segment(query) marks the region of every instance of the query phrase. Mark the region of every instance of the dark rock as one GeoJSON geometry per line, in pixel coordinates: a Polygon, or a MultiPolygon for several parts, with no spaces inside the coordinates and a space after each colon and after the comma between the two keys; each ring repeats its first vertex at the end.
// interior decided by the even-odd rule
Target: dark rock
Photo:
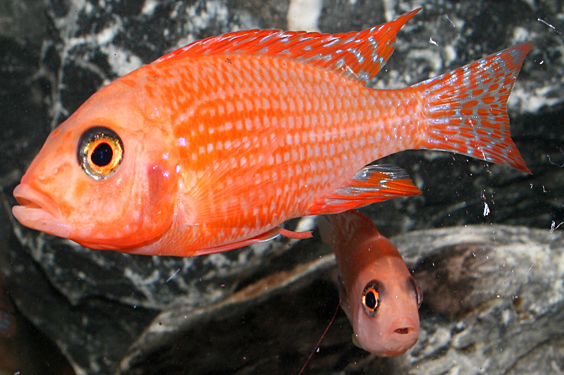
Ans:
{"type": "MultiPolygon", "coordinates": [[[[122,373],[168,369],[170,374],[186,372],[186,362],[205,372],[264,373],[268,367],[297,373],[334,311],[338,295],[329,281],[327,265],[305,271],[301,268],[327,257],[328,250],[311,241],[280,241],[210,256],[186,259],[130,256],[118,253],[87,250],[70,242],[31,231],[16,223],[8,210],[15,202],[10,193],[50,132],[102,85],[189,42],[206,36],[247,28],[285,28],[288,5],[273,1],[147,1],[110,0],[103,2],[56,0],[44,2],[5,0],[0,6],[0,156],[1,207],[0,212],[0,251],[6,260],[0,264],[14,303],[26,318],[60,347],[79,374],[122,373]],[[280,287],[255,290],[269,281],[280,287]],[[215,349],[228,359],[221,367],[215,349]],[[174,349],[174,339],[190,354],[174,349]],[[225,328],[240,326],[236,334],[225,328]]],[[[441,373],[535,373],[562,372],[562,306],[552,268],[558,265],[562,239],[541,236],[564,221],[561,187],[564,182],[564,136],[561,129],[563,116],[562,7],[558,1],[456,2],[433,0],[399,32],[396,51],[372,85],[378,88],[402,87],[440,74],[488,54],[526,40],[536,42],[516,83],[509,105],[513,137],[533,175],[448,153],[408,151],[384,159],[407,170],[424,195],[385,202],[364,209],[385,236],[399,235],[412,230],[449,226],[449,236],[463,236],[465,224],[511,224],[544,230],[503,228],[503,235],[514,239],[512,230],[520,232],[517,243],[540,247],[530,264],[514,263],[515,276],[499,266],[509,247],[498,247],[501,235],[494,241],[485,233],[470,244],[462,238],[421,250],[431,234],[417,233],[420,248],[401,244],[410,234],[398,237],[399,248],[406,249],[407,259],[428,286],[427,300],[421,312],[423,332],[419,343],[408,355],[395,359],[379,359],[351,346],[349,324],[340,313],[307,371],[327,374],[329,368],[350,373],[441,373]],[[467,256],[472,252],[495,259],[482,265],[467,256]],[[537,262],[551,256],[543,271],[537,262]],[[522,350],[509,346],[524,339],[522,350]]],[[[369,27],[412,9],[412,2],[325,0],[318,24],[323,32],[338,32],[369,27]]]]}
{"type": "MultiPolygon", "coordinates": [[[[74,375],[72,368],[57,346],[26,320],[12,304],[9,291],[10,287],[0,283],[0,374],[5,375],[10,374],[29,375],[33,374],[56,375],[74,375]]],[[[5,261],[0,258],[0,263],[5,261]]]]}

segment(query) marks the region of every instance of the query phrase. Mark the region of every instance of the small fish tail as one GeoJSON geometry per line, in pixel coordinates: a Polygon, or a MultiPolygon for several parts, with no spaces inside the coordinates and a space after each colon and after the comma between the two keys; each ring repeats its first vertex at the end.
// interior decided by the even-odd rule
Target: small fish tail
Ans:
{"type": "Polygon", "coordinates": [[[423,90],[426,102],[425,108],[426,130],[417,148],[436,149],[455,152],[487,161],[507,165],[526,172],[530,172],[510,136],[509,119],[507,112],[507,100],[525,57],[532,47],[530,42],[501,51],[446,74],[423,82],[413,87],[423,90]]]}

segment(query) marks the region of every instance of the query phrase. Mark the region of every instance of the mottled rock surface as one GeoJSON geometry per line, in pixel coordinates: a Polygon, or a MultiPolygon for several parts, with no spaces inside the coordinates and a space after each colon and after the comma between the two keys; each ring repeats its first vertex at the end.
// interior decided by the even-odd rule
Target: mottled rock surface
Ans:
{"type": "MultiPolygon", "coordinates": [[[[10,193],[50,132],[102,85],[178,47],[199,38],[245,28],[287,28],[287,11],[298,2],[260,1],[144,1],[110,0],[100,2],[75,0],[47,1],[7,0],[0,3],[0,156],[1,207],[0,212],[0,266],[14,304],[38,329],[55,342],[80,374],[128,373],[164,368],[172,373],[210,373],[221,360],[234,373],[263,373],[266,367],[297,372],[332,315],[338,296],[330,281],[330,263],[304,269],[330,253],[314,241],[281,241],[205,257],[181,259],[131,256],[118,253],[87,250],[70,242],[31,231],[16,223],[8,210],[15,202],[10,193]],[[293,275],[298,279],[274,292],[263,284],[282,285],[293,275]],[[170,344],[173,337],[189,354],[182,354],[170,344]],[[293,339],[284,350],[277,346],[287,336],[293,339]],[[240,327],[234,337],[228,327],[240,327]]],[[[372,85],[378,88],[402,87],[439,74],[506,47],[528,40],[536,42],[515,85],[509,106],[513,137],[533,175],[448,153],[418,151],[401,153],[385,159],[407,170],[424,195],[390,201],[364,209],[386,236],[399,235],[397,242],[428,291],[421,314],[424,331],[417,347],[399,359],[378,359],[350,346],[350,327],[341,313],[307,370],[311,373],[329,373],[328,368],[349,373],[535,373],[562,372],[562,285],[562,279],[553,268],[562,263],[560,228],[551,235],[549,230],[564,221],[564,136],[563,129],[564,11],[559,1],[451,2],[438,0],[409,2],[325,0],[314,24],[323,32],[338,32],[374,26],[421,5],[424,9],[400,31],[394,55],[372,85]],[[484,240],[451,242],[422,249],[432,232],[417,232],[416,247],[405,244],[412,230],[444,227],[456,239],[467,224],[510,224],[531,228],[502,229],[510,242],[484,234],[484,240]],[[515,258],[514,248],[522,249],[525,258],[515,258]],[[510,346],[519,340],[527,344],[518,350],[510,346]],[[539,248],[534,257],[524,247],[539,248]]],[[[306,219],[304,229],[314,224],[306,219]]]]}
{"type": "MultiPolygon", "coordinates": [[[[308,366],[307,374],[365,373],[370,374],[543,374],[564,372],[564,234],[522,227],[481,225],[456,228],[415,231],[394,239],[424,293],[424,302],[421,309],[421,333],[418,343],[404,355],[391,359],[378,358],[354,347],[350,339],[352,332],[344,314],[340,313],[308,366]]],[[[331,254],[263,279],[217,304],[198,309],[182,306],[165,311],[158,316],[131,349],[131,354],[122,362],[120,374],[265,374],[297,374],[332,316],[338,299],[335,287],[327,277],[329,269],[336,265],[331,254]],[[267,288],[271,290],[269,294],[257,292],[267,288]]],[[[314,241],[310,241],[309,249],[319,246],[314,241]]]]}

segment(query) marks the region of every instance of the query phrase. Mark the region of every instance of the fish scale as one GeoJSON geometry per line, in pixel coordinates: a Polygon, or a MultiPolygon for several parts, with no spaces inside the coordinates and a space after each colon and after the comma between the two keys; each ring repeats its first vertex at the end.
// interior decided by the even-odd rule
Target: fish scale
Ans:
{"type": "Polygon", "coordinates": [[[253,30],[230,33],[197,41],[120,78],[98,91],[52,133],[13,194],[22,205],[13,208],[14,215],[25,225],[71,239],[88,247],[142,254],[188,256],[224,251],[281,236],[307,238],[310,232],[296,233],[279,226],[287,220],[300,216],[343,212],[392,198],[420,194],[405,171],[393,166],[373,164],[375,160],[403,150],[423,148],[456,152],[528,171],[510,136],[506,102],[525,55],[531,48],[531,42],[510,48],[443,75],[400,90],[374,90],[364,86],[387,62],[394,48],[396,32],[419,11],[415,10],[383,25],[358,32],[331,34],[253,30]],[[113,150],[108,164],[96,165],[80,153],[94,151],[98,141],[82,145],[93,130],[113,150]]]}
{"type": "MultiPolygon", "coordinates": [[[[405,132],[406,142],[375,148],[375,144],[380,142],[376,128],[393,135],[396,128],[406,127],[414,121],[412,117],[404,114],[411,112],[403,106],[404,118],[398,117],[394,106],[405,101],[397,93],[384,91],[375,97],[370,97],[373,91],[340,76],[328,72],[310,69],[301,76],[290,76],[288,80],[277,84],[268,79],[272,74],[254,78],[259,82],[237,81],[229,77],[231,69],[237,71],[246,66],[256,71],[255,65],[267,66],[269,71],[303,68],[300,64],[285,62],[283,68],[280,59],[259,59],[236,55],[228,67],[220,71],[214,80],[213,90],[229,93],[219,98],[205,92],[210,87],[206,81],[201,82],[201,86],[196,85],[197,77],[181,77],[194,83],[192,91],[202,94],[197,103],[191,106],[192,117],[186,119],[174,129],[175,138],[186,138],[188,144],[195,146],[179,147],[179,160],[189,160],[204,171],[219,160],[224,160],[232,151],[227,148],[216,147],[208,141],[212,133],[215,143],[233,142],[251,138],[258,132],[266,137],[273,133],[264,129],[272,128],[272,132],[284,130],[278,147],[272,151],[273,158],[256,173],[270,172],[275,160],[286,163],[288,170],[295,170],[295,165],[301,165],[306,169],[301,174],[307,178],[304,183],[313,183],[318,176],[327,176],[327,170],[311,167],[311,163],[319,164],[331,160],[337,169],[343,166],[342,159],[346,157],[348,164],[352,158],[346,152],[354,148],[358,151],[358,160],[350,169],[357,170],[364,165],[367,159],[373,160],[406,147],[409,133],[405,132]],[[342,145],[342,150],[334,158],[326,153],[321,153],[318,148],[324,146],[327,150],[332,143],[342,145]],[[371,111],[366,111],[361,105],[380,107],[389,103],[395,103],[386,110],[379,110],[379,120],[375,121],[371,111]],[[267,109],[262,109],[262,103],[257,106],[250,95],[253,90],[268,103],[267,109]],[[210,124],[194,135],[195,139],[187,137],[194,124],[210,124]],[[336,112],[335,117],[326,111],[329,96],[336,112]],[[323,93],[318,82],[324,82],[329,89],[323,93]],[[235,98],[233,85],[243,93],[235,98]],[[222,110],[226,103],[232,103],[231,110],[222,110]],[[344,84],[348,85],[339,91],[332,89],[344,84]],[[339,130],[335,131],[332,124],[339,124],[339,130]],[[198,155],[195,161],[189,156],[194,153],[198,155]],[[286,90],[279,90],[280,86],[290,87],[286,90]],[[202,97],[211,98],[205,102],[202,97]],[[309,104],[303,108],[306,99],[309,104]],[[304,157],[308,162],[303,166],[304,157]],[[341,95],[333,95],[334,90],[341,95]],[[214,146],[209,148],[201,144],[214,146]],[[262,94],[268,92],[268,97],[262,94]]],[[[199,61],[192,66],[188,60],[184,71],[200,71],[199,65],[206,63],[199,61]]],[[[217,66],[219,58],[210,59],[210,65],[217,66]]],[[[182,91],[174,96],[182,96],[182,91]]]]}

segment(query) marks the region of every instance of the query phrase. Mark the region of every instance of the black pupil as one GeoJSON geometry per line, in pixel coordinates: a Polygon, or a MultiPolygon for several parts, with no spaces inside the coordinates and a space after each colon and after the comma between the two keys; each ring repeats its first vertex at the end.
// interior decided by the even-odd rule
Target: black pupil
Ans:
{"type": "Polygon", "coordinates": [[[94,164],[99,167],[103,167],[107,165],[112,161],[113,153],[111,146],[107,143],[99,143],[93,151],[91,155],[91,159],[94,164]]]}
{"type": "Polygon", "coordinates": [[[371,309],[374,309],[376,305],[376,300],[375,295],[373,291],[371,291],[367,293],[365,299],[366,306],[371,309]]]}

